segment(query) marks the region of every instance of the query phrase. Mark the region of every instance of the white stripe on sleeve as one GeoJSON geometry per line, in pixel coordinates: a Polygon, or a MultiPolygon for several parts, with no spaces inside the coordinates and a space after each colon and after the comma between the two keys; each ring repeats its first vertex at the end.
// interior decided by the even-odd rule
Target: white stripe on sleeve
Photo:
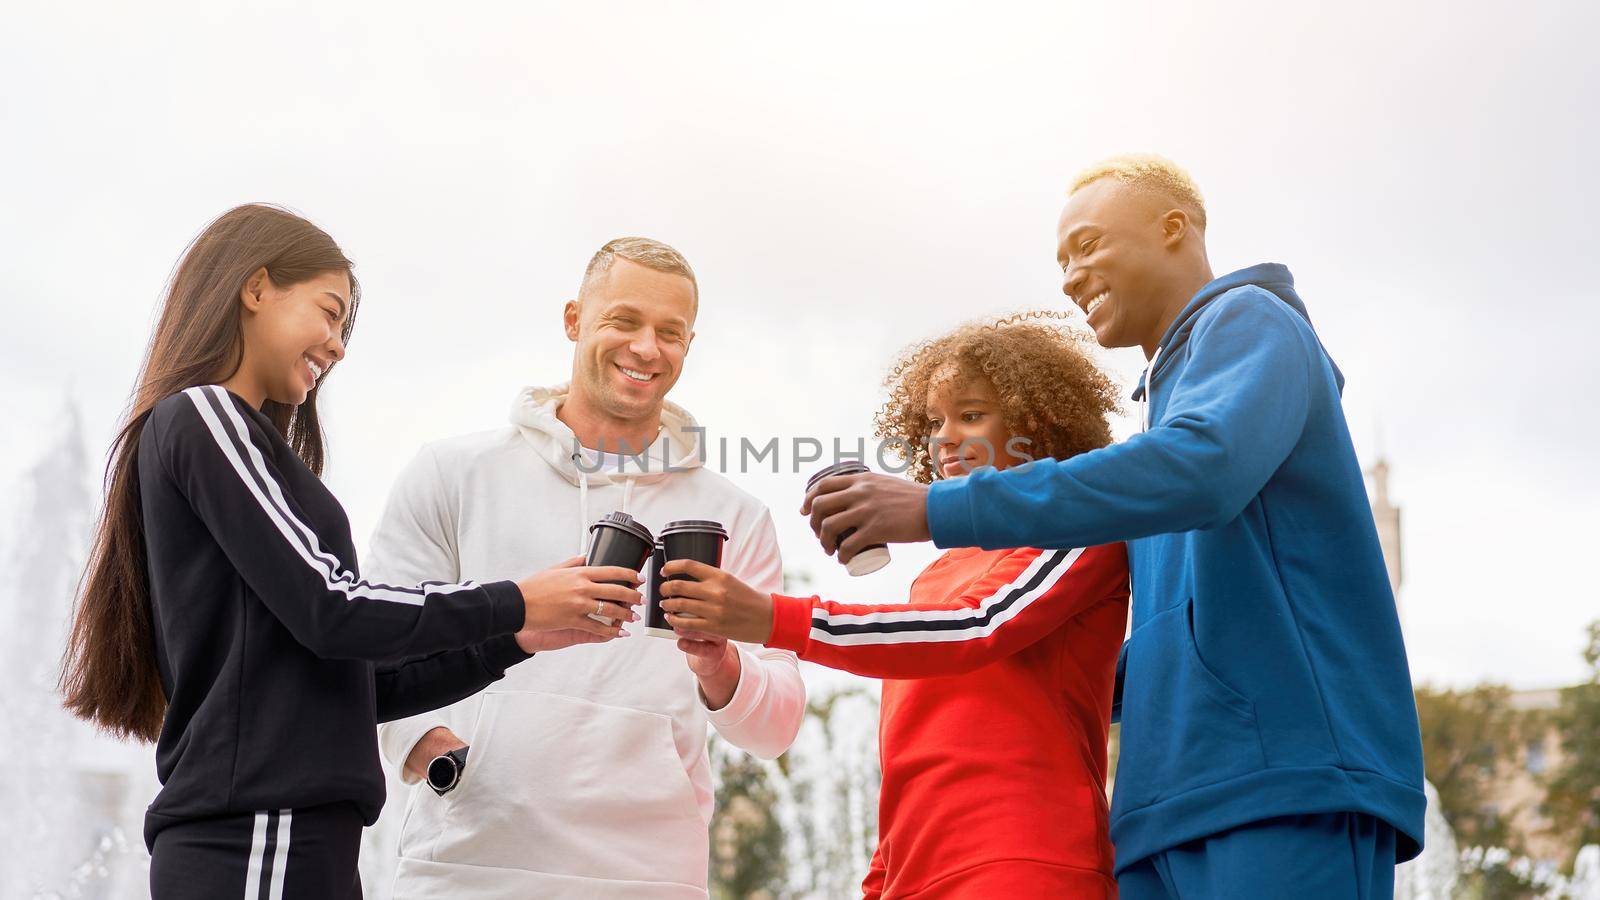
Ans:
{"type": "Polygon", "coordinates": [[[1040,554],[1008,583],[999,587],[974,608],[939,610],[908,609],[858,614],[832,614],[820,608],[813,611],[812,640],[837,646],[956,642],[987,638],[1053,588],[1070,570],[1083,553],[1083,547],[1067,551],[1048,551],[1040,554]],[[827,626],[885,625],[885,629],[868,629],[853,633],[835,634],[827,626]],[[1037,576],[1039,580],[1032,588],[1021,589],[1037,576]],[[938,623],[941,627],[916,628],[924,624],[938,623]],[[944,623],[968,623],[955,628],[944,623]],[[1005,608],[995,612],[995,608],[1003,604],[1005,608]]]}
{"type": "MultiPolygon", "coordinates": [[[[329,591],[343,594],[347,600],[373,599],[421,606],[426,596],[420,591],[376,586],[358,580],[349,572],[337,567],[337,559],[323,550],[314,532],[294,515],[284,500],[278,483],[271,475],[226,392],[221,387],[213,387],[223,408],[233,419],[240,434],[240,440],[260,477],[259,485],[227,431],[201,393],[202,388],[190,388],[184,392],[196,407],[216,443],[242,482],[279,533],[295,552],[322,580],[329,591]],[[263,492],[263,484],[271,496],[263,492]]],[[[478,587],[473,582],[430,587],[432,593],[446,594],[478,587]]]]}

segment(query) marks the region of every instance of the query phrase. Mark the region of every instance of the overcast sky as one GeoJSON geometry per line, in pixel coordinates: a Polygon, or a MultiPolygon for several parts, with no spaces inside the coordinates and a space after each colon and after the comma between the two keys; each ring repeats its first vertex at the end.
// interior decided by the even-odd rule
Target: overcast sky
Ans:
{"type": "MultiPolygon", "coordinates": [[[[1213,266],[1219,273],[1269,259],[1289,264],[1327,347],[1347,374],[1346,410],[1364,460],[1386,453],[1405,526],[1404,619],[1418,680],[1549,686],[1580,678],[1583,624],[1600,616],[1594,577],[1595,443],[1597,253],[1596,5],[1534,2],[1488,15],[1456,3],[1343,3],[1332,16],[1273,3],[972,5],[772,4],[314,4],[235,11],[210,3],[148,5],[31,4],[9,14],[0,47],[0,281],[0,399],[6,411],[0,485],[10,485],[59,425],[64,403],[79,404],[94,455],[102,454],[135,373],[158,295],[187,241],[211,218],[241,201],[285,203],[327,228],[356,261],[366,295],[349,355],[326,389],[332,483],[364,544],[394,476],[424,440],[499,425],[518,387],[565,380],[571,357],[558,320],[590,253],[610,237],[645,233],[684,250],[702,280],[699,334],[674,396],[718,436],[866,435],[884,371],[897,349],[973,316],[1062,304],[1052,228],[1071,174],[1104,155],[1131,150],[1159,151],[1188,166],[1207,196],[1213,266]]],[[[821,554],[796,511],[803,474],[738,476],[775,511],[789,564],[838,599],[896,599],[931,551],[907,547],[882,574],[851,580],[821,554]]],[[[1143,358],[1121,350],[1105,360],[1130,387],[1143,358]]]]}

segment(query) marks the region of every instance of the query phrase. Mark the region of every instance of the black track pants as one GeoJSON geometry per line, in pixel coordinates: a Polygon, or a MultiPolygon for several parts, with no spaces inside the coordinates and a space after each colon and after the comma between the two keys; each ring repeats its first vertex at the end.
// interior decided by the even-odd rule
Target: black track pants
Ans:
{"type": "Polygon", "coordinates": [[[166,825],[153,838],[150,875],[152,900],[284,900],[288,898],[314,900],[358,900],[362,896],[357,864],[363,821],[354,804],[340,803],[298,810],[279,810],[184,821],[166,825]]]}

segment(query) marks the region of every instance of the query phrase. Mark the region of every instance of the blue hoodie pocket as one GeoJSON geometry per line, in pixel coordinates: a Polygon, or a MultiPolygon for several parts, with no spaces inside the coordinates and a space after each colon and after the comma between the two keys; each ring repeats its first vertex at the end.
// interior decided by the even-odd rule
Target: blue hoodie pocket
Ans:
{"type": "Polygon", "coordinates": [[[1138,808],[1207,785],[1261,769],[1266,766],[1252,702],[1217,678],[1202,660],[1194,638],[1191,599],[1158,614],[1130,636],[1123,703],[1120,753],[1115,790],[1119,809],[1138,808]]]}

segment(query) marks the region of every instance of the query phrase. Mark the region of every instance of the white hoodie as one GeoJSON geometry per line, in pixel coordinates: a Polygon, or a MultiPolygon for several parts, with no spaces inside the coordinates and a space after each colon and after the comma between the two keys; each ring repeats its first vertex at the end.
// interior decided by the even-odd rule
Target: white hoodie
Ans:
{"type": "MultiPolygon", "coordinates": [[[[684,655],[671,640],[643,635],[636,622],[631,637],[544,653],[511,668],[502,681],[446,709],[380,726],[380,747],[389,764],[399,771],[416,741],[434,726],[445,725],[472,746],[461,783],[441,799],[422,783],[410,790],[400,841],[394,897],[509,898],[552,897],[704,898],[708,867],[708,825],[715,801],[705,745],[708,721],[731,743],[766,759],[786,751],[804,718],[805,690],[793,653],[740,644],[741,677],[733,698],[722,710],[707,711],[684,655]]],[[[380,581],[410,584],[426,579],[518,579],[585,551],[588,525],[609,511],[623,510],[655,532],[674,519],[716,519],[730,532],[722,567],[763,592],[781,589],[782,569],[773,523],[763,504],[702,464],[698,427],[689,413],[667,402],[646,473],[630,460],[623,471],[587,472],[575,462],[575,435],[554,415],[568,387],[523,389],[511,411],[512,426],[426,445],[395,484],[372,543],[365,575],[380,581]]]]}

